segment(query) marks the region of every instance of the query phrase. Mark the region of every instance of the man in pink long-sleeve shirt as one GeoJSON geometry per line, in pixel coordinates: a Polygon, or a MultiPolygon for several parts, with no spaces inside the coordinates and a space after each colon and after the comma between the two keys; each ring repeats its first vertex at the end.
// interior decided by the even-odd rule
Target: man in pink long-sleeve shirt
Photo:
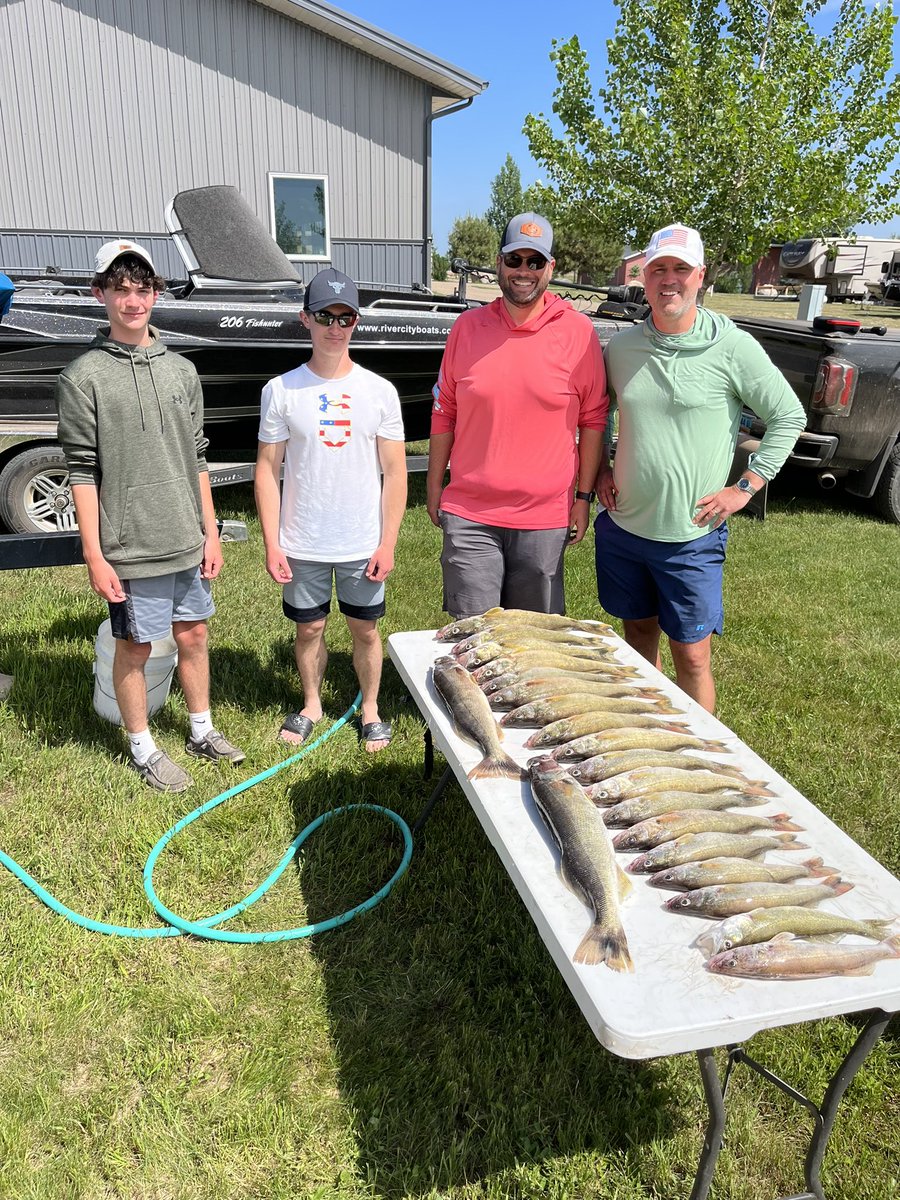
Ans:
{"type": "Polygon", "coordinates": [[[564,613],[563,560],[565,546],[581,541],[588,525],[608,405],[602,349],[590,319],[547,290],[554,264],[550,223],[534,212],[515,216],[506,228],[497,265],[501,296],[487,306],[462,313],[451,330],[434,393],[427,488],[429,518],[443,530],[442,566],[445,610],[456,618],[481,613],[495,606],[564,613]],[[443,486],[448,462],[451,482],[443,486]]]}

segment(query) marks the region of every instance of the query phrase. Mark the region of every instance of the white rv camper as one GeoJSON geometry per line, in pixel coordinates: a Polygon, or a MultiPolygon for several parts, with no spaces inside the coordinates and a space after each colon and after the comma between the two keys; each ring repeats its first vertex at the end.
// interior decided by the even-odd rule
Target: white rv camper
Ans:
{"type": "Polygon", "coordinates": [[[807,238],[784,244],[781,249],[780,264],[783,274],[788,277],[826,285],[828,300],[864,299],[881,295],[881,282],[895,251],[900,252],[900,241],[869,238],[827,240],[807,238]]]}

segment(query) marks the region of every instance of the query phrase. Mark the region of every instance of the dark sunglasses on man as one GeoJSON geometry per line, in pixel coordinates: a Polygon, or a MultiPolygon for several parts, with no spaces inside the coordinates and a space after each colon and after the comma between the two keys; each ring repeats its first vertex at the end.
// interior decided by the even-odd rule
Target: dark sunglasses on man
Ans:
{"type": "Polygon", "coordinates": [[[513,269],[517,269],[522,265],[523,261],[528,269],[535,272],[542,270],[547,264],[547,260],[539,255],[534,255],[530,256],[526,259],[521,255],[515,252],[502,255],[502,261],[507,268],[513,269]]]}
{"type": "Polygon", "coordinates": [[[311,316],[316,323],[322,326],[330,327],[336,322],[343,329],[350,328],[357,322],[359,314],[353,312],[340,314],[336,314],[323,310],[312,312],[311,316]]]}

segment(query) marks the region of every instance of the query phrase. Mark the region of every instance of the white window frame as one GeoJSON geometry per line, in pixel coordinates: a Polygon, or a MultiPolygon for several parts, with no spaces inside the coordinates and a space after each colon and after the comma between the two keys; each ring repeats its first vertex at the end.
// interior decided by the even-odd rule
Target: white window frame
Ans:
{"type": "Polygon", "coordinates": [[[275,180],[292,179],[313,180],[322,185],[324,196],[325,224],[325,250],[323,254],[312,254],[308,255],[285,253],[288,260],[303,262],[325,262],[331,260],[330,211],[328,175],[314,173],[295,173],[280,171],[271,171],[267,173],[269,199],[270,229],[272,237],[276,239],[275,204],[275,180]]]}

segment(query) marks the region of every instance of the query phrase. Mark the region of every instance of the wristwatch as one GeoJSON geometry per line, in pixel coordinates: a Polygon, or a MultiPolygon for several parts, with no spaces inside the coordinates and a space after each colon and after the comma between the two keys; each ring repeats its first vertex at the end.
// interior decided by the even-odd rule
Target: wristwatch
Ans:
{"type": "Polygon", "coordinates": [[[586,501],[591,504],[595,498],[595,492],[593,491],[575,491],[575,499],[578,500],[586,501]]]}
{"type": "Polygon", "coordinates": [[[738,479],[734,485],[738,490],[751,496],[755,495],[759,489],[751,484],[749,480],[743,477],[738,479]]]}

